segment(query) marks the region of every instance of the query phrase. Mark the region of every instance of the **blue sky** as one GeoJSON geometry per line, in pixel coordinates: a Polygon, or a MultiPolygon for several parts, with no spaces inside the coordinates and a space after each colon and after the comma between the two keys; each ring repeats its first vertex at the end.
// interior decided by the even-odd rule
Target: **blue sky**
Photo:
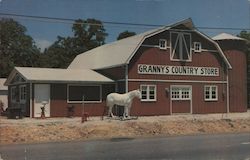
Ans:
{"type": "MultiPolygon", "coordinates": [[[[215,27],[238,28],[250,28],[250,0],[0,0],[0,13],[6,13],[19,14],[37,16],[56,17],[61,18],[80,19],[94,18],[104,21],[151,24],[161,24],[166,25],[191,17],[196,27],[215,27]]],[[[58,35],[63,36],[67,36],[72,34],[71,29],[72,24],[53,22],[37,21],[29,19],[14,18],[27,28],[27,34],[31,35],[39,47],[43,48],[53,43],[58,35]]],[[[133,31],[140,33],[152,28],[143,27],[116,25],[104,25],[109,35],[106,40],[107,43],[115,41],[119,33],[126,30],[133,31]]],[[[238,30],[207,30],[200,30],[211,37],[221,32],[225,32],[233,34],[239,34],[238,30]]]]}

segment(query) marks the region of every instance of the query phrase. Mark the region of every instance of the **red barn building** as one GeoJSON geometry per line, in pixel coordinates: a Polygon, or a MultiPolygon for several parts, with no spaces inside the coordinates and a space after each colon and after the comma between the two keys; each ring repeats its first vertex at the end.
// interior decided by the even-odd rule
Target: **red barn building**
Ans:
{"type": "Polygon", "coordinates": [[[93,116],[102,115],[105,110],[105,99],[107,94],[115,91],[121,93],[127,92],[139,88],[142,94],[141,100],[134,100],[130,115],[169,115],[177,113],[184,113],[197,114],[212,113],[247,112],[247,92],[246,88],[247,78],[246,56],[242,49],[244,46],[244,40],[227,34],[218,35],[212,39],[197,30],[194,26],[191,19],[188,19],[169,26],[166,26],[108,44],[96,48],[81,54],[76,57],[67,69],[54,69],[26,68],[18,67],[13,70],[6,82],[9,87],[9,101],[10,107],[21,107],[23,112],[28,116],[33,117],[40,117],[40,107],[45,104],[48,117],[67,116],[68,107],[74,105],[75,107],[74,115],[79,116],[82,108],[81,104],[83,94],[85,100],[84,110],[93,116]]]}

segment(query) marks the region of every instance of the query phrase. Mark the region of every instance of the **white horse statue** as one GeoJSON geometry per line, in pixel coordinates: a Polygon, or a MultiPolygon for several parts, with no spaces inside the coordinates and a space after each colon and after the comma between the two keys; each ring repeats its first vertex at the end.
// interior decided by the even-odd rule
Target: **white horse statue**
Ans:
{"type": "Polygon", "coordinates": [[[107,107],[109,108],[108,115],[112,117],[114,117],[113,112],[112,114],[112,110],[115,104],[116,105],[124,106],[124,109],[123,118],[131,116],[130,115],[130,111],[132,103],[132,100],[136,97],[140,99],[141,98],[141,94],[140,90],[134,90],[124,94],[112,93],[110,93],[107,97],[106,101],[107,103],[107,107]]]}

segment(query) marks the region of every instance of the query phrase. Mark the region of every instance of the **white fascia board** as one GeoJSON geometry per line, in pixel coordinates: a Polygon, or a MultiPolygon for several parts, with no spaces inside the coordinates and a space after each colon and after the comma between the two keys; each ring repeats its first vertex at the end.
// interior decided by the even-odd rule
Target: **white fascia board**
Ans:
{"type": "Polygon", "coordinates": [[[11,72],[6,80],[4,84],[6,86],[11,85],[10,82],[12,81],[16,74],[19,74],[26,82],[30,81],[19,71],[18,70],[16,66],[11,72]]]}

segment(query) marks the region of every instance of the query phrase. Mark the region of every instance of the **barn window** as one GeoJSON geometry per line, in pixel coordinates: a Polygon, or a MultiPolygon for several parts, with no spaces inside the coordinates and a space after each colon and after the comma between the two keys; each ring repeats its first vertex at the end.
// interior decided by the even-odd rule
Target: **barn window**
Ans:
{"type": "Polygon", "coordinates": [[[164,39],[160,39],[159,42],[159,48],[162,49],[166,49],[167,47],[167,41],[164,39]]]}
{"type": "Polygon", "coordinates": [[[68,85],[68,102],[71,103],[82,103],[84,97],[84,102],[101,102],[101,86],[97,85],[85,85],[87,86],[79,85],[68,85]]]}
{"type": "Polygon", "coordinates": [[[26,85],[21,85],[19,88],[20,101],[21,103],[25,103],[26,101],[26,85]]]}
{"type": "Polygon", "coordinates": [[[171,50],[170,59],[174,61],[190,61],[192,60],[191,47],[191,35],[190,33],[176,32],[171,32],[170,37],[171,35],[171,50]]]}
{"type": "Polygon", "coordinates": [[[11,100],[12,102],[16,102],[16,97],[17,99],[16,94],[17,96],[16,86],[12,86],[14,87],[11,87],[11,100]]]}
{"type": "Polygon", "coordinates": [[[205,101],[217,101],[218,99],[218,87],[213,85],[209,86],[205,86],[204,89],[204,97],[205,101]]]}
{"type": "Polygon", "coordinates": [[[154,85],[142,85],[140,86],[141,92],[141,96],[142,94],[141,101],[156,101],[156,86],[154,85]]]}
{"type": "Polygon", "coordinates": [[[191,98],[191,87],[189,86],[172,86],[171,89],[171,99],[174,100],[190,100],[191,98]]]}
{"type": "Polygon", "coordinates": [[[194,51],[197,52],[201,52],[202,48],[201,43],[199,42],[194,42],[194,51]]]}

